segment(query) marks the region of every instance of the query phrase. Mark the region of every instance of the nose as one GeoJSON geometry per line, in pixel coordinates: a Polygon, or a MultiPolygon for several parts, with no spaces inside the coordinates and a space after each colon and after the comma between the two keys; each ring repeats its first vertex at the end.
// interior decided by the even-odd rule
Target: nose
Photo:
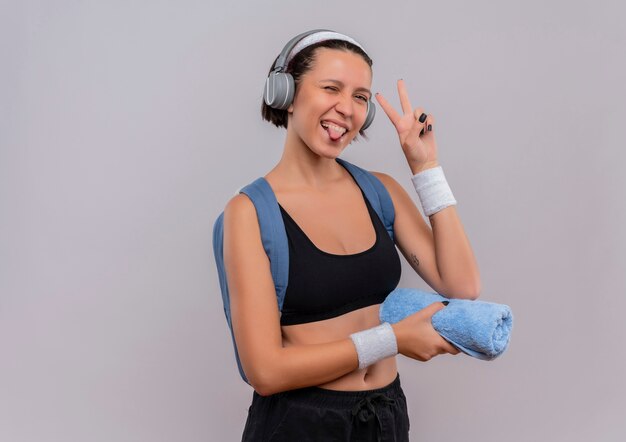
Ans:
{"type": "Polygon", "coordinates": [[[340,94],[337,102],[335,106],[336,110],[345,117],[352,117],[354,110],[354,106],[353,99],[350,95],[346,94],[340,94]]]}

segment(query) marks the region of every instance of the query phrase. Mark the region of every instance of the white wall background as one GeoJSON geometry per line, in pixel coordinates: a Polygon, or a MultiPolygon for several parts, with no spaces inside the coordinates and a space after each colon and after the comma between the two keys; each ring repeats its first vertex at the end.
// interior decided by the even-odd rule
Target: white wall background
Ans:
{"type": "MultiPolygon", "coordinates": [[[[423,106],[436,117],[440,159],[459,204],[458,209],[478,259],[483,281],[482,299],[509,304],[516,315],[510,350],[491,363],[462,356],[437,358],[425,364],[399,356],[399,369],[409,404],[412,439],[428,441],[622,441],[626,439],[625,325],[626,259],[624,187],[625,57],[624,5],[616,1],[319,1],[313,2],[97,1],[0,1],[0,440],[14,442],[239,441],[253,391],[239,379],[223,311],[211,245],[213,222],[235,190],[269,171],[281,156],[284,133],[261,121],[259,111],[263,81],[272,60],[291,36],[320,26],[347,33],[363,43],[374,60],[374,87],[398,104],[394,81],[405,78],[414,104],[423,106]]],[[[389,172],[412,193],[409,171],[392,127],[381,110],[366,141],[352,145],[341,156],[368,169],[389,172]]],[[[401,286],[427,287],[405,262],[401,286]]]]}

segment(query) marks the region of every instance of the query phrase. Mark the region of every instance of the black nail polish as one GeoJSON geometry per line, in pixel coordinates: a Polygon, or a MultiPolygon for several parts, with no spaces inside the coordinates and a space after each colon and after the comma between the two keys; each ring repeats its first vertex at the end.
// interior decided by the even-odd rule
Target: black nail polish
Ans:
{"type": "Polygon", "coordinates": [[[428,131],[432,131],[432,126],[430,123],[428,126],[428,131]]]}
{"type": "Polygon", "coordinates": [[[446,307],[449,303],[449,301],[444,301],[442,302],[446,307]]]}
{"type": "Polygon", "coordinates": [[[427,116],[425,113],[422,113],[419,119],[419,122],[422,123],[426,120],[427,116]]]}
{"type": "Polygon", "coordinates": [[[420,136],[424,134],[424,129],[422,129],[420,133],[420,136]]]}

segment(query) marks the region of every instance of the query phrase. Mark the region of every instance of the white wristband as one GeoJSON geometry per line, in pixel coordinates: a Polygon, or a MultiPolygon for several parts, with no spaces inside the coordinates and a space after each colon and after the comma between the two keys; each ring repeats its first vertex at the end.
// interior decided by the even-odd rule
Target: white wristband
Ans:
{"type": "Polygon", "coordinates": [[[425,214],[429,216],[451,205],[457,204],[445,177],[441,166],[427,169],[412,176],[412,181],[421,203],[425,214]]]}
{"type": "Polygon", "coordinates": [[[362,369],[376,362],[389,357],[394,356],[398,353],[396,336],[390,323],[385,322],[377,326],[366,330],[351,334],[350,336],[356,348],[359,362],[359,369],[362,369]]]}

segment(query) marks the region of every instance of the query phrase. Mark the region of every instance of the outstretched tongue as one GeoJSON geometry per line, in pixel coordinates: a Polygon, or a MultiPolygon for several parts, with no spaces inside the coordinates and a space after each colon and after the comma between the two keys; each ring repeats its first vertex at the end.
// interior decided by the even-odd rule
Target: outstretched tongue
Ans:
{"type": "Polygon", "coordinates": [[[338,140],[342,135],[344,133],[337,132],[330,128],[328,128],[328,132],[331,139],[334,141],[338,140]]]}
{"type": "Polygon", "coordinates": [[[345,132],[345,130],[343,129],[336,130],[333,126],[327,126],[326,129],[328,133],[331,140],[335,141],[339,139],[345,132]]]}

